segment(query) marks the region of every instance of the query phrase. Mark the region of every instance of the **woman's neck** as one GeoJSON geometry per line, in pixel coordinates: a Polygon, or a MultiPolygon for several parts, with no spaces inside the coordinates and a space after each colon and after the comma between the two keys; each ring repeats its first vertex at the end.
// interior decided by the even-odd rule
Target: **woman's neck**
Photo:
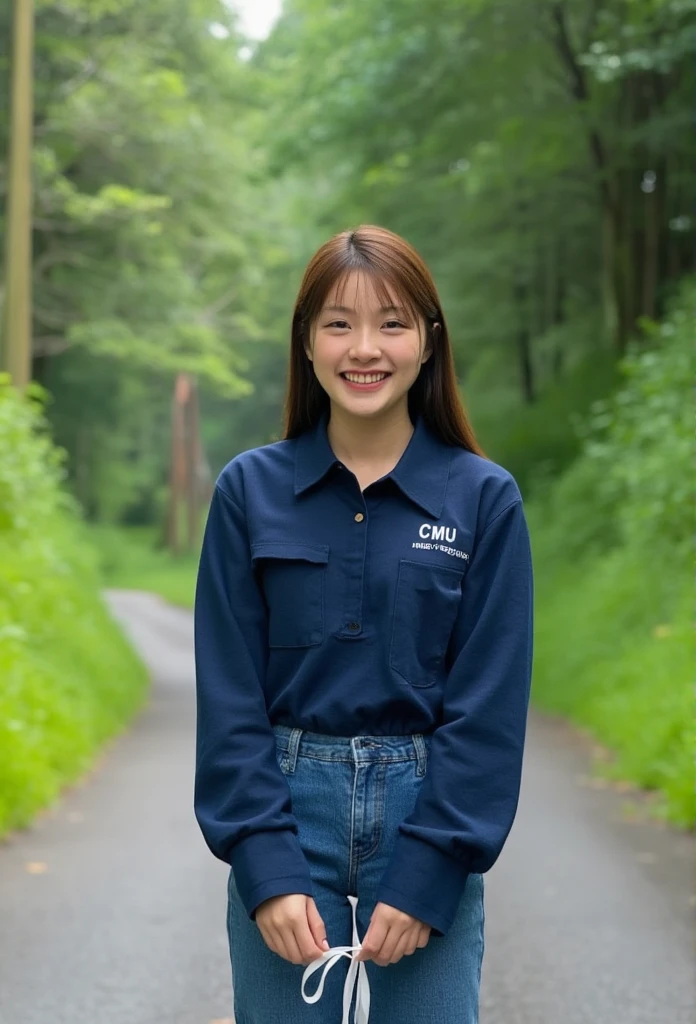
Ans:
{"type": "Polygon", "coordinates": [[[339,408],[332,406],[327,431],[327,435],[332,449],[337,458],[355,472],[359,479],[364,480],[371,476],[374,480],[391,471],[400,459],[410,440],[414,429],[408,413],[408,407],[405,403],[377,419],[348,416],[339,408]]]}

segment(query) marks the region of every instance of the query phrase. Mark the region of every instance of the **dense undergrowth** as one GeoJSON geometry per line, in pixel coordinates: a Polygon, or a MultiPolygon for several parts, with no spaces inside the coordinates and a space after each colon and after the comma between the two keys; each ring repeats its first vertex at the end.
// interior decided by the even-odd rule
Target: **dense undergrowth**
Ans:
{"type": "Polygon", "coordinates": [[[50,804],[64,786],[86,772],[103,743],[119,731],[143,703],[147,685],[146,672],[109,615],[99,595],[100,577],[76,510],[62,487],[62,457],[44,431],[39,392],[23,400],[0,376],[0,642],[0,835],[27,824],[39,810],[50,804]]]}
{"type": "Polygon", "coordinates": [[[649,326],[647,339],[635,346],[621,364],[622,383],[609,400],[597,402],[584,426],[583,452],[559,479],[538,487],[527,507],[533,539],[537,586],[534,697],[537,706],[565,715],[588,729],[613,755],[601,768],[605,774],[657,791],[659,814],[672,822],[692,826],[696,819],[694,686],[692,632],[693,603],[692,402],[694,320],[696,282],[688,281],[663,324],[649,326]]]}

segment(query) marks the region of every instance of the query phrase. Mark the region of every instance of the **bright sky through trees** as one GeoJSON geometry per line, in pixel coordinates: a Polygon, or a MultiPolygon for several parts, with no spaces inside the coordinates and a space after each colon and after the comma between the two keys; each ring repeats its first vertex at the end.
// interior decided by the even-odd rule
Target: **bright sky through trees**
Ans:
{"type": "Polygon", "coordinates": [[[244,34],[254,39],[263,39],[269,34],[281,11],[282,0],[226,0],[229,6],[233,8],[240,14],[240,26],[244,34]]]}

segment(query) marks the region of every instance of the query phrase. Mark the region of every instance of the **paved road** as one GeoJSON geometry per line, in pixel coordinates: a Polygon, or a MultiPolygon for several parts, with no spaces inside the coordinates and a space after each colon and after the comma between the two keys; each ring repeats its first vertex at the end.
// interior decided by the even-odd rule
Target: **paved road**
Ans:
{"type": "MultiPolygon", "coordinates": [[[[191,812],[194,713],[190,615],[143,594],[112,594],[111,605],[151,665],[155,679],[150,704],[133,728],[112,744],[88,779],[27,831],[0,848],[0,1024],[206,1024],[231,1018],[231,992],[224,926],[226,869],[206,851],[191,812]]],[[[694,841],[651,825],[625,822],[621,814],[624,797],[586,785],[587,747],[564,725],[532,716],[519,815],[503,856],[487,878],[487,943],[482,992],[482,1024],[693,1024],[696,1014],[696,990],[692,968],[694,841]]]]}

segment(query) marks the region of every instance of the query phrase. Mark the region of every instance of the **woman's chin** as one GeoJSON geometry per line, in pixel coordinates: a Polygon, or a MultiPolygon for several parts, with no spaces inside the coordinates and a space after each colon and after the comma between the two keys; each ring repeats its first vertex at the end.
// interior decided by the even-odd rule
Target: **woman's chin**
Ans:
{"type": "Polygon", "coordinates": [[[338,408],[343,415],[353,417],[357,420],[362,419],[370,419],[379,417],[390,411],[396,403],[386,400],[382,397],[375,394],[371,400],[367,395],[355,400],[347,400],[343,397],[330,396],[332,409],[338,408]]]}

